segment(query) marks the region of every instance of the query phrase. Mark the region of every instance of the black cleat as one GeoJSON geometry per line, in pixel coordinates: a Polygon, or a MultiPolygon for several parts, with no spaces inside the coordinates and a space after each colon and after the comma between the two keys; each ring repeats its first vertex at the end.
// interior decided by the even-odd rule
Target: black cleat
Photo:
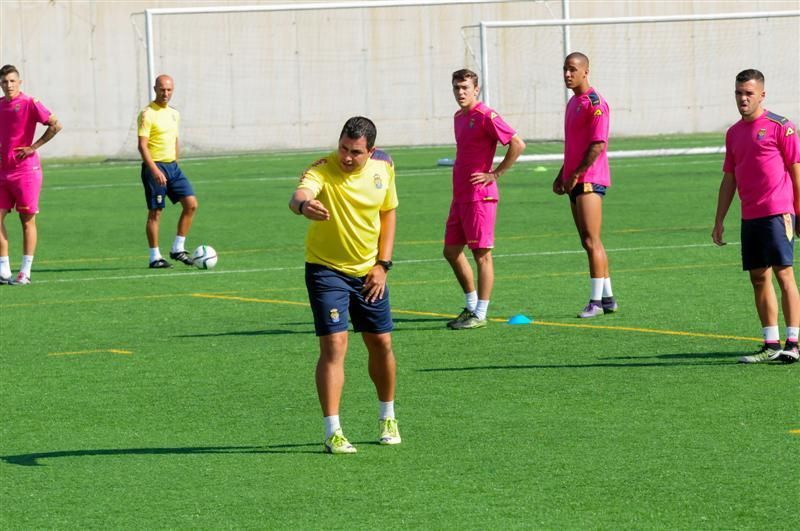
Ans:
{"type": "Polygon", "coordinates": [[[181,251],[177,252],[170,252],[170,258],[177,261],[181,262],[188,266],[193,266],[193,261],[190,255],[185,251],[181,251]]]}
{"type": "Polygon", "coordinates": [[[170,268],[173,266],[172,265],[162,258],[153,261],[149,263],[149,268],[156,269],[166,268],[170,268]]]}

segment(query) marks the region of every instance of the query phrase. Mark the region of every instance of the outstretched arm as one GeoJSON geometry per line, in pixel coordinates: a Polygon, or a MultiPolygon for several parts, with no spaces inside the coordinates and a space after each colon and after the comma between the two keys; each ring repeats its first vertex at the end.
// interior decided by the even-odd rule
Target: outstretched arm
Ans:
{"type": "Polygon", "coordinates": [[[289,203],[289,209],[297,215],[302,215],[309,219],[321,221],[328,220],[330,216],[329,212],[319,200],[315,199],[312,191],[306,188],[299,188],[294,191],[289,203]]]}

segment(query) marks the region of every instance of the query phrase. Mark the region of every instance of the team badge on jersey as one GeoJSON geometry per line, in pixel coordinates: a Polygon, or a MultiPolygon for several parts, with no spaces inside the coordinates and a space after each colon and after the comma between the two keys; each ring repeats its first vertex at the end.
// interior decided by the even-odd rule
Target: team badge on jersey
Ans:
{"type": "Polygon", "coordinates": [[[598,109],[593,112],[594,116],[601,116],[603,114],[601,109],[598,109]]]}
{"type": "Polygon", "coordinates": [[[764,127],[757,132],[757,140],[761,140],[765,137],[766,133],[766,129],[764,127]]]}
{"type": "Polygon", "coordinates": [[[14,112],[19,112],[20,108],[20,106],[18,102],[14,107],[14,112]]]}
{"type": "Polygon", "coordinates": [[[337,308],[332,308],[329,312],[330,318],[333,323],[339,323],[340,321],[340,315],[337,308]]]}
{"type": "Polygon", "coordinates": [[[373,177],[373,179],[376,189],[382,189],[383,187],[383,183],[380,175],[376,173],[373,177]]]}
{"type": "Polygon", "coordinates": [[[468,125],[469,128],[474,128],[475,123],[474,118],[471,118],[468,125]]]}

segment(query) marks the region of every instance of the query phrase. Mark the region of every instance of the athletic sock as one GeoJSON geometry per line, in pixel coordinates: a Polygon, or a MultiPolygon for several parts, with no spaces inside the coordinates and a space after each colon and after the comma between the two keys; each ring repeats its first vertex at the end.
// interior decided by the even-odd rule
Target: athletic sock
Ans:
{"type": "Polygon", "coordinates": [[[478,300],[475,310],[473,312],[479,320],[485,320],[487,315],[490,301],[488,300],[478,300]]]}
{"type": "Polygon", "coordinates": [[[603,283],[602,298],[613,298],[613,295],[610,276],[603,279],[603,283]]]}
{"type": "Polygon", "coordinates": [[[8,278],[12,276],[10,265],[10,261],[8,256],[2,256],[0,259],[0,275],[4,278],[8,278]]]}
{"type": "Polygon", "coordinates": [[[175,239],[172,245],[171,252],[174,253],[185,251],[184,245],[185,243],[186,237],[178,235],[176,235],[175,239]]]}
{"type": "Polygon", "coordinates": [[[31,269],[34,257],[33,255],[23,255],[20,270],[22,272],[28,277],[32,276],[31,275],[31,269]]]}
{"type": "Polygon", "coordinates": [[[776,325],[772,326],[762,327],[762,332],[764,339],[764,343],[769,344],[780,343],[779,331],[779,327],[776,325]]]}
{"type": "Polygon", "coordinates": [[[465,294],[465,306],[469,311],[474,312],[476,308],[478,302],[478,298],[477,291],[473,291],[465,294]]]}
{"type": "Polygon", "coordinates": [[[786,337],[788,342],[798,343],[798,336],[800,331],[800,327],[786,327],[786,337]]]}
{"type": "Polygon", "coordinates": [[[323,418],[325,429],[325,439],[329,438],[335,431],[340,429],[340,423],[338,415],[331,415],[323,418]]]}
{"type": "Polygon", "coordinates": [[[379,401],[379,420],[383,420],[389,418],[395,418],[394,405],[394,400],[386,402],[379,401]]]}
{"type": "Polygon", "coordinates": [[[156,248],[151,248],[149,249],[150,255],[150,263],[154,262],[154,261],[162,259],[162,256],[158,247],[154,247],[156,248]]]}
{"type": "Polygon", "coordinates": [[[590,300],[595,301],[600,301],[602,297],[604,288],[604,283],[605,279],[601,278],[591,278],[591,293],[590,300]]]}

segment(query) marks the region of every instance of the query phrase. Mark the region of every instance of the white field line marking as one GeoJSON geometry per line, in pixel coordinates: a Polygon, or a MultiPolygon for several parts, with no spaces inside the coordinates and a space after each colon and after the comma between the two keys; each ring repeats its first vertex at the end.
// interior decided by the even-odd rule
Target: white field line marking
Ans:
{"type": "MultiPolygon", "coordinates": [[[[306,266],[263,268],[254,269],[190,271],[167,273],[155,273],[119,276],[76,278],[67,278],[36,281],[35,284],[84,282],[97,281],[130,280],[143,279],[176,278],[176,277],[191,278],[201,275],[241,274],[301,270],[306,266]]],[[[706,244],[692,244],[661,246],[635,247],[612,249],[605,249],[609,253],[624,252],[651,251],[696,248],[714,248],[715,244],[710,243],[706,244]]],[[[496,254],[493,258],[511,258],[566,255],[571,254],[585,254],[583,248],[574,250],[552,251],[540,251],[524,253],[496,254]]],[[[431,258],[429,259],[415,259],[395,260],[396,264],[431,263],[444,262],[444,258],[431,258]]],[[[739,245],[739,242],[728,242],[728,245],[739,245]]]]}

